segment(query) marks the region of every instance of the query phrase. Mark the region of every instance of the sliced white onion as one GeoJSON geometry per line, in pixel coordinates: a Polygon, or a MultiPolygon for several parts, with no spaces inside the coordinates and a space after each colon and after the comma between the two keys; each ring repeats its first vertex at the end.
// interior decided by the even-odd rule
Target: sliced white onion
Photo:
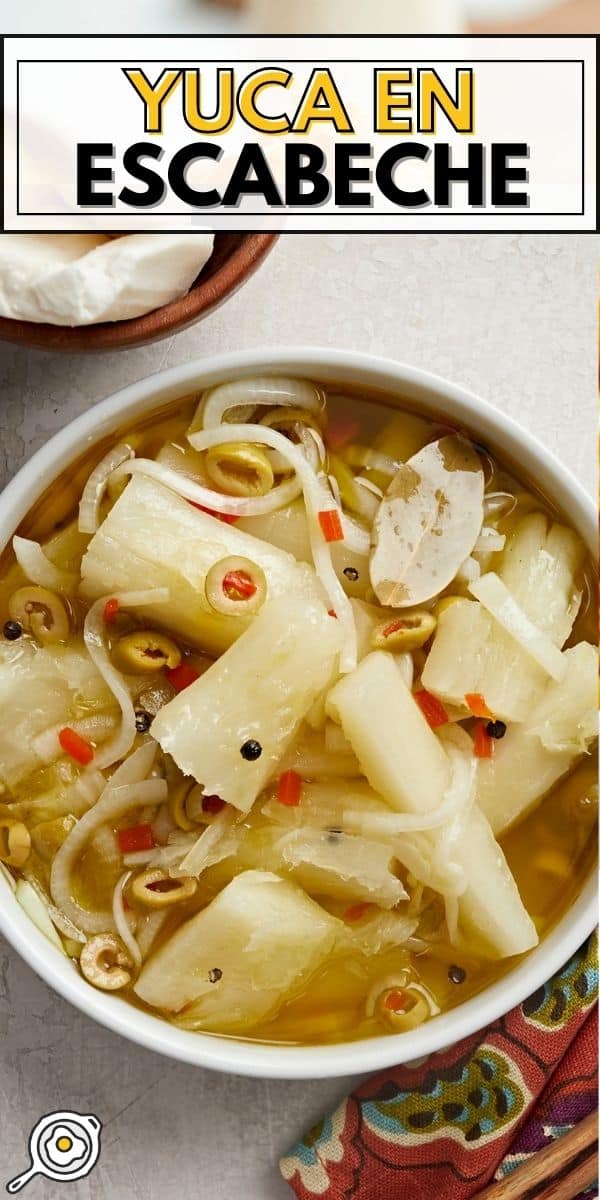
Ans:
{"type": "MultiPolygon", "coordinates": [[[[293,422],[286,418],[286,408],[279,408],[270,411],[260,418],[255,418],[260,424],[276,429],[290,439],[303,444],[305,449],[309,446],[309,461],[313,462],[314,450],[316,445],[320,463],[324,463],[327,455],[324,442],[319,431],[302,419],[302,414],[296,409],[288,409],[294,416],[293,422]],[[311,432],[315,435],[310,446],[308,436],[311,432]]],[[[274,472],[278,474],[287,473],[292,469],[289,463],[278,451],[267,448],[266,452],[274,472]]]]}
{"type": "Polygon", "coordinates": [[[464,794],[451,789],[440,805],[429,813],[418,814],[387,812],[371,812],[363,813],[358,810],[348,809],[342,813],[342,826],[348,832],[385,838],[399,836],[409,833],[424,832],[439,828],[458,814],[464,801],[464,794]]]}
{"type": "Polygon", "coordinates": [[[112,713],[99,713],[91,716],[79,719],[73,723],[72,727],[83,736],[87,737],[93,740],[103,740],[110,732],[114,730],[117,720],[116,714],[112,713]]]}
{"type": "Polygon", "coordinates": [[[167,805],[163,805],[152,822],[155,841],[162,846],[167,844],[170,835],[176,831],[178,827],[172,817],[167,805]]]}
{"type": "Polygon", "coordinates": [[[243,416],[238,410],[236,417],[238,421],[248,419],[256,407],[297,407],[314,414],[321,412],[324,405],[324,393],[314,384],[305,380],[280,377],[260,377],[238,380],[220,385],[205,393],[191,427],[191,433],[200,428],[211,429],[222,425],[226,413],[233,409],[244,410],[243,416]]]}
{"type": "Polygon", "coordinates": [[[97,600],[88,611],[84,625],[84,640],[91,659],[118,703],[122,715],[121,726],[116,736],[95,755],[95,765],[97,769],[103,769],[124,758],[129,753],[136,735],[135,712],[129,690],[122,676],[112,664],[105,643],[104,609],[108,599],[116,599],[121,608],[135,608],[169,601],[169,590],[165,588],[151,590],[119,593],[97,600]]]}
{"type": "Polygon", "coordinates": [[[460,582],[470,584],[478,579],[481,573],[481,565],[470,555],[462,564],[456,574],[455,579],[460,582]]]}
{"type": "Polygon", "coordinates": [[[212,824],[206,827],[197,839],[191,850],[185,856],[178,867],[171,868],[171,874],[198,877],[202,872],[223,838],[228,834],[238,817],[236,810],[229,806],[220,813],[212,824]]]}
{"type": "Polygon", "coordinates": [[[411,652],[405,652],[394,656],[394,661],[407,688],[411,690],[413,686],[415,670],[413,656],[411,652]]]}
{"type": "Polygon", "coordinates": [[[355,483],[360,486],[369,491],[379,500],[383,499],[384,494],[381,488],[378,487],[375,483],[364,476],[358,474],[355,478],[355,483]]]}
{"type": "Polygon", "coordinates": [[[61,953],[66,954],[60,938],[51,920],[47,907],[39,895],[29,882],[24,879],[18,879],[15,890],[15,898],[23,910],[39,930],[61,953]]]}
{"type": "MultiPolygon", "coordinates": [[[[471,741],[465,730],[456,725],[444,731],[442,740],[451,765],[451,783],[444,799],[455,797],[458,803],[458,811],[444,826],[435,844],[433,859],[433,887],[443,894],[445,903],[451,899],[455,900],[464,893],[466,882],[464,870],[456,858],[455,847],[463,845],[465,836],[465,824],[475,802],[478,761],[473,754],[471,741]],[[448,871],[454,876],[455,886],[439,886],[448,876],[448,871]]],[[[448,926],[457,936],[458,910],[447,904],[446,913],[448,926]]]]}
{"type": "Polygon", "coordinates": [[[183,832],[177,828],[169,837],[166,845],[154,850],[148,864],[152,868],[158,868],[168,871],[179,866],[183,858],[194,847],[200,832],[183,832]]]}
{"type": "Polygon", "coordinates": [[[93,836],[90,842],[90,847],[93,848],[94,853],[101,858],[103,867],[112,868],[116,868],[121,865],[121,854],[113,830],[107,825],[102,825],[93,836]]]}
{"type": "Polygon", "coordinates": [[[500,577],[492,571],[469,585],[471,593],[503,628],[550,677],[559,682],[563,679],[566,671],[567,661],[561,652],[547,635],[533,623],[515,599],[500,577]]]}
{"type": "Polygon", "coordinates": [[[150,863],[155,853],[153,848],[148,850],[142,850],[129,853],[122,856],[122,860],[124,865],[129,868],[134,868],[143,867],[150,863]]]}
{"type": "Polygon", "coordinates": [[[333,474],[329,474],[327,477],[329,485],[333,494],[338,509],[342,510],[342,502],[340,488],[337,479],[333,474]]]}
{"type": "Polygon", "coordinates": [[[459,914],[459,904],[457,896],[444,896],[445,914],[449,940],[452,945],[457,945],[459,940],[458,928],[459,914]]]}
{"type": "Polygon", "coordinates": [[[50,887],[52,898],[58,909],[88,934],[102,933],[115,928],[111,912],[93,911],[87,910],[73,900],[71,892],[71,874],[75,862],[80,856],[87,842],[103,824],[117,820],[131,810],[149,803],[163,803],[167,797],[167,786],[164,780],[147,780],[120,786],[107,785],[103,795],[93,808],[82,816],[56,853],[51,870],[50,887]]]}
{"type": "Polygon", "coordinates": [[[142,953],[130,927],[123,901],[123,890],[131,876],[132,871],[126,871],[120,878],[114,888],[112,910],[114,923],[117,932],[128,951],[133,962],[138,971],[142,964],[142,953]]]}
{"type": "MultiPolygon", "coordinates": [[[[433,817],[445,816],[443,822],[437,822],[429,828],[438,829],[440,833],[433,839],[421,836],[421,831],[414,831],[411,837],[406,836],[407,831],[399,835],[394,844],[397,857],[419,880],[445,897],[462,895],[466,886],[464,870],[453,856],[453,847],[463,836],[464,822],[474,804],[477,773],[477,761],[472,752],[472,743],[465,731],[454,726],[444,729],[443,743],[450,762],[451,774],[450,783],[433,817]]],[[[388,814],[381,814],[382,824],[388,821],[388,814]]],[[[398,814],[403,821],[408,814],[398,814]]],[[[392,821],[399,819],[392,814],[392,821]]],[[[380,814],[372,814],[379,820],[380,814]]]]}
{"type": "Polygon", "coordinates": [[[24,871],[24,878],[34,891],[46,909],[53,924],[65,937],[82,944],[87,940],[85,933],[59,910],[52,903],[49,897],[33,873],[24,871]]]}
{"type": "Polygon", "coordinates": [[[184,448],[172,443],[166,443],[156,456],[156,461],[166,468],[204,485],[210,488],[210,480],[203,468],[203,459],[188,446],[184,448]]]}
{"type": "Polygon", "coordinates": [[[75,796],[83,802],[86,808],[88,808],[97,801],[106,784],[105,778],[99,770],[95,766],[90,766],[81,772],[79,776],[72,786],[72,791],[75,796]]]}
{"type": "MultiPolygon", "coordinates": [[[[98,714],[93,716],[72,721],[68,726],[81,736],[95,742],[102,742],[114,731],[117,724],[117,716],[110,714],[98,714]]],[[[60,744],[58,735],[64,727],[64,722],[44,731],[33,739],[31,746],[34,753],[44,763],[49,764],[57,760],[64,752],[60,744]]]]}
{"type": "Polygon", "coordinates": [[[39,543],[16,535],[13,539],[13,548],[17,562],[31,583],[57,592],[61,592],[70,595],[75,592],[79,583],[79,574],[60,569],[47,557],[39,543]]]}
{"type": "Polygon", "coordinates": [[[378,955],[383,950],[404,946],[411,941],[418,926],[418,916],[408,914],[408,905],[401,913],[398,909],[390,911],[374,910],[347,929],[351,944],[358,946],[363,953],[369,955],[378,955]]]}
{"type": "MultiPolygon", "coordinates": [[[[94,804],[94,808],[88,809],[68,835],[54,858],[53,871],[58,857],[65,853],[67,858],[75,858],[79,852],[79,836],[73,838],[84,819],[86,823],[84,841],[92,837],[108,818],[102,817],[102,812],[107,808],[116,788],[126,787],[139,784],[148,776],[154,764],[157,752],[157,745],[153,742],[146,742],[118,767],[108,781],[104,782],[103,774],[96,773],[103,782],[102,791],[94,804]],[[102,804],[101,821],[96,821],[98,804],[102,804]],[[68,854],[64,849],[68,845],[68,854]],[[71,853],[72,847],[76,847],[71,853]]],[[[50,892],[52,892],[52,880],[50,880],[50,892]]],[[[86,772],[79,777],[85,779],[86,772]]]]}
{"type": "MultiPolygon", "coordinates": [[[[357,637],[352,607],[340,583],[332,563],[330,547],[323,535],[318,518],[319,511],[330,510],[333,504],[333,498],[306,459],[301,450],[278,432],[267,427],[256,425],[230,425],[227,432],[228,442],[250,441],[266,445],[281,452],[292,465],[303,491],[307,515],[310,541],[314,566],[328,597],[331,606],[343,627],[345,637],[340,659],[340,667],[343,673],[355,669],[357,658],[357,637]]],[[[218,444],[222,434],[220,430],[206,430],[188,435],[194,449],[203,450],[218,444]]]]}
{"type": "Polygon", "coordinates": [[[179,828],[167,837],[167,846],[161,846],[152,852],[152,856],[148,866],[159,866],[162,870],[167,871],[174,866],[179,866],[181,861],[197,842],[200,829],[195,833],[185,833],[179,828]]]}
{"type": "Polygon", "coordinates": [[[169,915],[169,911],[164,909],[150,912],[142,917],[139,923],[139,931],[136,931],[137,941],[141,955],[143,960],[145,960],[150,951],[155,940],[166,920],[169,915]]]}
{"type": "Polygon", "coordinates": [[[120,444],[109,451],[98,464],[90,476],[83,491],[80,503],[78,527],[81,533],[92,534],[96,532],[99,522],[99,511],[109,477],[123,462],[132,457],[133,453],[132,449],[124,444],[120,444]]]}
{"type": "Polygon", "coordinates": [[[448,863],[441,871],[438,862],[432,862],[432,849],[431,840],[427,834],[409,834],[395,839],[394,848],[396,856],[412,875],[442,895],[462,895],[466,886],[464,871],[456,863],[448,863]]]}
{"type": "Polygon", "coordinates": [[[344,535],[344,545],[351,551],[362,556],[368,556],[370,552],[370,532],[366,529],[346,513],[340,513],[340,517],[344,535]]]}
{"type": "Polygon", "coordinates": [[[317,471],[321,469],[327,458],[327,453],[324,441],[319,431],[316,430],[310,426],[298,426],[298,435],[301,443],[304,449],[307,460],[313,467],[317,471]]]}
{"type": "MultiPolygon", "coordinates": [[[[344,534],[344,542],[348,549],[360,554],[368,555],[370,551],[370,533],[352,517],[343,511],[340,487],[335,475],[329,474],[327,479],[338,508],[344,534]]],[[[379,501],[365,494],[365,490],[357,486],[357,479],[352,480],[353,493],[352,508],[364,520],[368,523],[372,522],[379,506],[379,501]]]]}
{"type": "Polygon", "coordinates": [[[503,517],[509,515],[513,511],[516,506],[517,502],[516,498],[513,494],[505,492],[494,492],[485,494],[484,501],[484,515],[486,520],[503,517]]]}
{"type": "Polygon", "coordinates": [[[498,552],[503,550],[506,542],[506,537],[498,532],[495,528],[488,526],[483,526],[479,538],[475,544],[474,551],[479,553],[492,552],[498,552]]]}
{"type": "Polygon", "coordinates": [[[116,769],[111,776],[106,786],[113,788],[120,787],[141,782],[147,778],[154,769],[158,748],[156,743],[150,740],[145,742],[116,769]]]}
{"type": "MultiPolygon", "coordinates": [[[[186,500],[218,513],[241,517],[263,515],[287,506],[297,498],[301,491],[300,483],[295,477],[278,484],[263,496],[251,497],[235,497],[216,491],[153,460],[147,459],[132,459],[115,470],[113,478],[117,480],[128,475],[140,474],[154,480],[186,500]]],[[[218,445],[223,443],[223,434],[220,428],[210,444],[218,445]]],[[[231,431],[238,426],[230,426],[227,430],[227,442],[232,442],[231,431]]],[[[243,441],[258,441],[246,435],[243,441]]],[[[241,426],[248,431],[255,426],[241,426]]]]}
{"type": "MultiPolygon", "coordinates": [[[[367,556],[370,551],[370,533],[352,517],[343,511],[340,487],[335,475],[329,474],[327,479],[335,500],[338,509],[344,535],[344,543],[348,549],[361,555],[367,556]]],[[[359,486],[356,486],[357,481],[353,478],[353,508],[366,522],[372,522],[378,507],[378,502],[362,493],[359,486]]]]}

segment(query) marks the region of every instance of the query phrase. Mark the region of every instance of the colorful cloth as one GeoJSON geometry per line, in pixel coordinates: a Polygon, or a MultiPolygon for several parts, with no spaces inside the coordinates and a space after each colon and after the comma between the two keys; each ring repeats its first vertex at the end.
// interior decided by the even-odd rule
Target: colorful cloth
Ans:
{"type": "Polygon", "coordinates": [[[430,1057],[417,1068],[402,1066],[383,1072],[356,1090],[332,1113],[306,1134],[279,1163],[283,1175],[301,1200],[397,1200],[404,1195],[412,1200],[468,1200],[495,1177],[499,1178],[587,1115],[597,1104],[597,1029],[598,959],[597,940],[594,936],[552,980],[488,1029],[430,1057]]]}

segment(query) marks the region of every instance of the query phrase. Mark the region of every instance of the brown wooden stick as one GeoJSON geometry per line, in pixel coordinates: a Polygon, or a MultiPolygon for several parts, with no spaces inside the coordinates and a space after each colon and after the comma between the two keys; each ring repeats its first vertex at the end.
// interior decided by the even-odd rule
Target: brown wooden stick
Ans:
{"type": "Polygon", "coordinates": [[[542,1150],[533,1155],[530,1160],[501,1180],[494,1183],[478,1194],[478,1200],[571,1200],[598,1179],[598,1115],[595,1111],[567,1133],[542,1150]]]}

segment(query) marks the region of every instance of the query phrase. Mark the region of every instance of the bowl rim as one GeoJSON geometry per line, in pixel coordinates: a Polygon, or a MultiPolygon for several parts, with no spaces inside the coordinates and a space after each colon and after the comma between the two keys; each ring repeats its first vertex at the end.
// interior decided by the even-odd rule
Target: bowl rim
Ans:
{"type": "MultiPolygon", "coordinates": [[[[82,326],[65,326],[0,317],[0,340],[50,352],[69,353],[92,353],[125,349],[158,341],[177,332],[206,317],[233,295],[250,278],[273,248],[279,237],[277,233],[245,232],[214,274],[204,277],[203,270],[185,295],[137,317],[82,326]]],[[[211,232],[198,228],[197,233],[211,232]]]]}
{"type": "MultiPolygon", "coordinates": [[[[597,920],[597,894],[593,870],[578,896],[547,937],[500,980],[461,1004],[411,1032],[322,1046],[294,1046],[248,1041],[234,1037],[181,1030],[123,1000],[94,990],[36,928],[10,895],[9,883],[0,878],[10,903],[0,905],[0,931],[34,971],[68,1001],[109,1029],[146,1048],[192,1065],[253,1077],[292,1079],[337,1077],[376,1070],[427,1056],[483,1029],[533,993],[569,959],[595,927],[597,920]]],[[[25,463],[0,496],[0,551],[46,487],[88,447],[135,418],[194,390],[227,378],[256,374],[292,373],[329,382],[363,384],[395,394],[431,415],[443,408],[453,422],[460,422],[523,466],[569,517],[590,549],[595,552],[596,515],[593,500],[567,468],[526,429],[474,393],[433,373],[381,356],[315,346],[259,347],[180,364],[132,383],[93,406],[57,433],[25,463]]]]}

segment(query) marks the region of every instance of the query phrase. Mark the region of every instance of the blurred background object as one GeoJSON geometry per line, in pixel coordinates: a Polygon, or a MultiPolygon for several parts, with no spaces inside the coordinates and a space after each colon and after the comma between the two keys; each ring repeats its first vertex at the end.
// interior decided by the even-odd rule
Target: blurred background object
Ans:
{"type": "Polygon", "coordinates": [[[473,32],[512,34],[530,33],[537,34],[595,34],[600,32],[600,0],[564,0],[558,3],[549,3],[545,0],[514,0],[475,0],[470,4],[473,32]]]}
{"type": "Polygon", "coordinates": [[[330,35],[355,32],[369,34],[445,32],[449,34],[465,32],[466,16],[463,0],[369,0],[368,7],[363,0],[245,0],[249,22],[257,32],[300,34],[309,32],[330,35]]]}
{"type": "Polygon", "coordinates": [[[82,3],[78,0],[28,0],[21,4],[0,0],[0,13],[4,35],[31,34],[135,34],[143,33],[167,36],[247,32],[258,32],[257,18],[252,15],[254,4],[271,6],[273,31],[282,30],[291,18],[297,33],[323,33],[323,22],[332,27],[332,12],[336,12],[334,32],[387,33],[450,33],[460,31],[492,33],[600,33],[600,0],[195,0],[127,0],[103,0],[102,6],[82,3]]]}
{"type": "Polygon", "coordinates": [[[223,6],[243,11],[252,30],[273,33],[291,33],[316,32],[327,34],[358,32],[368,34],[391,33],[440,33],[449,34],[458,32],[511,33],[600,33],[600,0],[502,0],[371,0],[366,16],[364,0],[218,0],[223,6]]]}

